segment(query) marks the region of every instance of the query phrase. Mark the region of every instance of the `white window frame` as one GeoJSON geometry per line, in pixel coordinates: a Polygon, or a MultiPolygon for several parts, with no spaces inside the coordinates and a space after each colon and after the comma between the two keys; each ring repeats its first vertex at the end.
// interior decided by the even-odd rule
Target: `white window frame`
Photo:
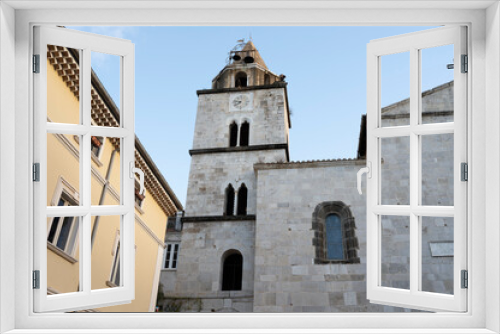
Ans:
{"type": "Polygon", "coordinates": [[[33,54],[38,54],[40,59],[39,72],[32,75],[34,91],[33,98],[33,161],[39,163],[39,181],[33,184],[33,269],[39,272],[39,288],[33,290],[34,312],[72,311],[128,303],[135,298],[135,265],[133,245],[135,227],[134,218],[133,186],[134,146],[135,141],[134,126],[134,46],[130,41],[70,30],[59,27],[37,25],[32,28],[33,32],[33,54]],[[47,72],[50,65],[47,65],[47,45],[56,45],[80,50],[80,124],[53,123],[47,121],[47,72]],[[79,239],[79,291],[52,295],[47,294],[48,281],[47,242],[47,227],[35,222],[46,221],[47,217],[66,217],[69,216],[78,217],[79,239]],[[47,144],[46,139],[48,133],[81,135],[79,179],[80,200],[77,206],[47,206],[47,144]],[[122,285],[115,289],[92,289],[91,282],[91,217],[104,215],[120,215],[122,236],[121,242],[124,255],[121,268],[122,285]],[[113,54],[121,56],[122,108],[119,128],[93,126],[91,120],[91,51],[113,54]],[[91,205],[91,136],[121,137],[121,204],[114,206],[91,205]]]}
{"type": "Polygon", "coordinates": [[[125,328],[131,333],[143,333],[145,329],[129,330],[141,324],[145,328],[160,329],[165,333],[175,333],[174,328],[191,328],[193,332],[240,332],[236,329],[251,329],[256,333],[281,333],[287,328],[293,332],[334,333],[346,332],[355,333],[414,333],[417,328],[419,333],[494,333],[500,331],[499,241],[500,199],[500,136],[498,132],[500,101],[497,94],[500,89],[500,13],[497,1],[436,1],[431,2],[407,1],[390,2],[380,1],[361,2],[355,1],[308,2],[304,1],[274,2],[272,8],[262,2],[252,1],[226,4],[223,11],[215,1],[192,4],[187,1],[184,6],[173,2],[155,3],[158,8],[148,9],[150,2],[135,3],[87,2],[27,2],[7,1],[0,4],[0,68],[2,72],[0,90],[2,96],[0,120],[0,180],[3,184],[0,190],[1,244],[0,309],[1,331],[19,329],[16,333],[25,333],[22,328],[31,328],[30,333],[42,333],[41,329],[65,328],[64,332],[69,333],[78,328],[87,328],[87,333],[101,333],[106,329],[119,331],[125,328]],[[469,79],[469,109],[468,132],[472,134],[467,146],[472,155],[470,161],[469,220],[474,227],[468,231],[470,236],[468,265],[470,270],[468,295],[469,311],[463,314],[446,313],[428,314],[249,314],[213,315],[170,314],[165,316],[142,314],[33,314],[31,275],[32,261],[30,257],[32,219],[32,199],[25,195],[33,190],[30,178],[31,166],[32,109],[27,97],[32,95],[30,70],[31,40],[31,28],[33,24],[91,25],[96,24],[135,25],[234,25],[234,17],[239,17],[238,25],[411,25],[467,24],[470,29],[470,66],[475,72],[469,79]],[[10,191],[16,187],[16,199],[9,199],[10,191]],[[103,14],[103,7],[113,8],[103,14]],[[489,262],[487,267],[484,258],[487,253],[489,262]],[[135,9],[118,8],[127,5],[135,9]],[[4,209],[15,206],[15,211],[4,209]],[[15,136],[15,146],[10,141],[15,136]]]}
{"type": "Polygon", "coordinates": [[[467,54],[466,30],[465,26],[439,27],[439,28],[371,41],[367,48],[368,86],[367,111],[367,163],[371,171],[371,176],[367,180],[367,299],[378,304],[392,305],[434,311],[439,310],[464,312],[467,308],[466,302],[467,291],[461,287],[461,270],[467,270],[467,244],[466,239],[467,190],[468,182],[461,181],[460,163],[468,163],[466,146],[467,140],[466,122],[467,108],[467,76],[472,73],[461,73],[461,55],[467,54]],[[455,63],[454,72],[454,117],[453,122],[429,124],[422,124],[421,115],[421,50],[444,45],[453,45],[455,63]],[[422,290],[421,273],[421,243],[421,217],[452,217],[454,221],[454,294],[433,293],[422,290]],[[454,206],[431,206],[422,204],[422,157],[422,146],[421,139],[423,135],[436,135],[452,133],[454,138],[453,161],[454,170],[453,177],[454,206]],[[381,111],[381,57],[408,51],[410,58],[409,70],[410,74],[410,125],[383,127],[381,111]],[[382,227],[381,218],[385,216],[408,216],[409,228],[409,289],[399,289],[382,286],[382,227]],[[409,205],[384,205],[382,201],[381,142],[385,138],[408,138],[410,143],[409,148],[409,205]]]}
{"type": "Polygon", "coordinates": [[[162,268],[164,270],[173,270],[173,271],[177,270],[178,257],[180,249],[180,243],[178,242],[176,243],[166,243],[164,252],[162,268]],[[169,255],[169,267],[165,266],[167,258],[167,255],[169,255]],[[172,264],[174,260],[174,254],[176,254],[175,258],[176,266],[177,267],[173,268],[172,264]],[[171,246],[170,254],[168,250],[168,246],[171,246]],[[175,251],[175,246],[177,246],[177,251],[175,251]]]}

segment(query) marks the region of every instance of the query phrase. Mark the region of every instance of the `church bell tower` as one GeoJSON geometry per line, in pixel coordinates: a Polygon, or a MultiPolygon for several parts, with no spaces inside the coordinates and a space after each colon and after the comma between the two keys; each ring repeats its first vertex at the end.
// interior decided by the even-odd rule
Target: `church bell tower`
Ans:
{"type": "Polygon", "coordinates": [[[251,312],[253,307],[254,255],[257,198],[256,179],[253,167],[255,163],[289,162],[288,143],[288,131],[290,127],[286,83],[283,75],[277,75],[268,68],[252,41],[238,44],[229,54],[227,64],[212,81],[212,88],[196,91],[199,98],[193,143],[193,148],[189,151],[191,159],[187,197],[179,255],[175,291],[171,296],[177,298],[196,298],[202,300],[203,311],[230,311],[251,312]]]}

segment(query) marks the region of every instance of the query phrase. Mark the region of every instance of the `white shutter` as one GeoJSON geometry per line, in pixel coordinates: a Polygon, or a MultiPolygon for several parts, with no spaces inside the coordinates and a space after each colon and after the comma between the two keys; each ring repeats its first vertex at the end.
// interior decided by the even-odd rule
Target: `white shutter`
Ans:
{"type": "MultiPolygon", "coordinates": [[[[416,309],[438,311],[466,311],[467,290],[461,287],[461,271],[467,269],[466,209],[467,182],[461,181],[461,163],[467,163],[466,115],[467,101],[467,74],[463,73],[462,62],[467,52],[465,27],[444,27],[425,31],[371,41],[367,48],[367,123],[367,164],[371,169],[371,175],[367,182],[367,298],[374,303],[416,309]],[[422,122],[423,103],[421,86],[422,78],[422,50],[453,44],[452,58],[448,60],[455,65],[451,70],[454,89],[454,101],[453,119],[447,122],[437,123],[422,122]],[[439,221],[444,217],[453,221],[452,289],[447,294],[437,290],[424,289],[423,280],[423,269],[427,264],[423,263],[423,253],[428,251],[428,245],[422,242],[424,221],[432,220],[439,221]],[[444,136],[451,133],[453,157],[450,161],[453,172],[451,179],[454,202],[450,205],[429,205],[423,201],[422,182],[422,175],[430,171],[423,169],[423,137],[430,135],[444,136]],[[401,125],[383,126],[381,96],[382,57],[405,52],[409,54],[409,67],[400,69],[399,74],[409,76],[409,120],[401,125]],[[408,174],[407,188],[400,188],[407,192],[407,202],[391,203],[382,199],[384,185],[382,178],[383,159],[382,153],[387,139],[395,139],[408,142],[408,170],[393,171],[393,176],[399,173],[408,174]],[[405,223],[400,226],[407,229],[409,243],[407,255],[395,246],[390,254],[383,244],[402,236],[393,235],[386,238],[383,234],[386,222],[390,223],[394,232],[396,217],[405,223]],[[408,286],[384,284],[385,272],[388,267],[382,264],[388,261],[400,261],[404,264],[406,255],[409,261],[408,268],[408,286]]],[[[431,240],[439,238],[438,234],[427,237],[431,240]]],[[[399,238],[399,246],[404,245],[399,238]]]]}
{"type": "MultiPolygon", "coordinates": [[[[39,272],[39,288],[34,289],[34,312],[61,311],[71,311],[127,303],[134,299],[135,290],[134,273],[135,268],[134,239],[134,180],[133,175],[135,142],[134,127],[134,46],[130,41],[60,28],[43,26],[34,28],[34,54],[39,56],[39,73],[33,73],[34,91],[34,163],[40,163],[40,181],[34,183],[34,270],[39,272]],[[115,127],[93,125],[91,121],[92,100],[91,93],[91,52],[96,52],[118,56],[120,60],[120,104],[119,126],[115,127]],[[97,289],[92,290],[91,260],[92,256],[91,233],[91,226],[96,216],[106,217],[115,216],[120,231],[121,257],[120,275],[122,284],[118,287],[97,289]],[[51,171],[47,169],[48,153],[47,139],[54,135],[78,149],[73,152],[79,159],[79,172],[75,170],[78,187],[78,206],[47,206],[47,176],[51,171]],[[91,196],[92,179],[91,160],[91,136],[110,137],[115,138],[120,148],[119,158],[115,162],[121,169],[119,196],[119,205],[96,205],[91,196]],[[58,89],[72,88],[75,84],[79,84],[79,94],[74,92],[79,104],[80,120],[70,124],[48,119],[48,70],[52,64],[47,65],[47,49],[49,45],[60,47],[62,57],[69,57],[67,51],[71,49],[76,50],[77,65],[68,63],[61,59],[59,76],[70,75],[75,77],[65,78],[66,88],[62,84],[58,89]],[[55,217],[74,217],[81,217],[75,221],[79,228],[78,241],[77,262],[72,264],[47,252],[48,222],[55,217]],[[48,286],[48,270],[54,279],[64,279],[65,272],[56,270],[61,263],[68,267],[73,266],[76,277],[68,275],[67,280],[72,279],[73,291],[59,291],[57,286],[48,286]],[[76,145],[72,140],[73,135],[80,138],[76,145]],[[48,261],[48,253],[51,257],[48,261]]],[[[100,224],[105,224],[105,219],[100,224]]]]}

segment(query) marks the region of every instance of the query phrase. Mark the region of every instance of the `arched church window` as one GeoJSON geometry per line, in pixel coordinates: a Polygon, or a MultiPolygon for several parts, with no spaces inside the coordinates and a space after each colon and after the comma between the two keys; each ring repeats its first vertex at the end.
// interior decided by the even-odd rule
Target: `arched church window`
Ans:
{"type": "Polygon", "coordinates": [[[340,201],[331,201],[329,202],[323,202],[316,206],[313,214],[312,227],[314,231],[313,244],[315,247],[315,254],[314,263],[318,264],[329,263],[360,263],[357,253],[359,246],[358,240],[355,234],[355,219],[352,215],[351,211],[347,205],[340,201]]]}
{"type": "Polygon", "coordinates": [[[233,291],[242,289],[242,284],[243,258],[240,252],[232,250],[225,253],[225,256],[223,256],[223,262],[222,285],[222,291],[233,291]]]}
{"type": "Polygon", "coordinates": [[[238,72],[235,77],[235,87],[238,88],[243,87],[247,87],[247,74],[244,72],[238,72]]]}
{"type": "Polygon", "coordinates": [[[265,74],[264,77],[264,83],[265,85],[269,85],[270,83],[270,78],[269,74],[265,74]]]}
{"type": "Polygon", "coordinates": [[[235,192],[233,187],[230,183],[225,191],[225,202],[224,215],[230,216],[234,216],[235,196],[235,192]]]}
{"type": "Polygon", "coordinates": [[[239,189],[238,192],[237,214],[238,215],[246,215],[247,213],[247,203],[248,191],[246,185],[243,183],[239,189]]]}
{"type": "Polygon", "coordinates": [[[229,145],[230,147],[234,147],[237,146],[237,142],[238,128],[237,124],[234,122],[232,122],[229,127],[229,145]]]}
{"type": "Polygon", "coordinates": [[[249,123],[246,121],[242,123],[240,130],[240,146],[248,146],[249,144],[249,123]]]}

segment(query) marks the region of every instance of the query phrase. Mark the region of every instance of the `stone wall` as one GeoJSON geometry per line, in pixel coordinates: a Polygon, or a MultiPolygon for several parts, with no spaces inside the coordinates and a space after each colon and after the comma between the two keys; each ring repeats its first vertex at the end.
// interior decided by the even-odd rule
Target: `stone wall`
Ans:
{"type": "MultiPolygon", "coordinates": [[[[165,263],[162,263],[162,269],[160,277],[160,283],[162,284],[164,295],[175,291],[176,278],[177,270],[175,269],[163,269],[165,263]]],[[[166,244],[171,243],[179,243],[180,245],[181,239],[181,232],[166,232],[165,242],[166,244]]],[[[167,251],[165,248],[164,253],[167,251]]],[[[164,256],[165,258],[165,253],[164,256]]]]}
{"type": "Polygon", "coordinates": [[[225,221],[223,222],[206,222],[184,223],[174,291],[166,294],[165,304],[175,303],[176,301],[186,306],[181,311],[206,312],[251,312],[253,307],[254,234],[255,221],[225,221]],[[222,291],[222,260],[225,253],[232,250],[238,250],[243,255],[243,278],[241,291],[222,291]],[[201,302],[201,309],[195,306],[201,302]]]}
{"type": "Polygon", "coordinates": [[[193,149],[220,148],[229,146],[229,125],[234,121],[240,125],[245,121],[250,122],[250,128],[249,145],[280,144],[288,142],[288,123],[285,99],[285,93],[284,88],[273,88],[269,89],[259,89],[248,91],[212,94],[203,94],[199,96],[197,116],[195,126],[195,132],[193,144],[193,149]],[[231,107],[231,102],[234,97],[243,93],[249,97],[251,104],[241,110],[231,107]]]}
{"type": "Polygon", "coordinates": [[[268,162],[286,161],[286,153],[284,149],[276,150],[242,152],[220,153],[193,155],[192,157],[186,204],[185,208],[187,217],[194,216],[204,216],[223,215],[225,198],[225,190],[229,183],[231,183],[236,192],[244,182],[248,190],[247,214],[255,214],[256,210],[256,193],[255,174],[253,168],[253,163],[268,162]]]}
{"type": "Polygon", "coordinates": [[[362,160],[318,162],[275,165],[275,169],[258,169],[257,215],[255,257],[254,296],[254,312],[337,312],[380,311],[394,309],[370,305],[366,299],[366,211],[366,197],[359,195],[356,189],[356,172],[366,164],[362,160]],[[314,264],[315,250],[313,243],[312,215],[317,205],[327,201],[341,201],[348,205],[355,219],[356,231],[360,246],[358,253],[361,264],[314,264]]]}
{"type": "MultiPolygon", "coordinates": [[[[393,312],[410,310],[372,304],[366,299],[366,196],[358,194],[356,187],[356,172],[366,164],[365,160],[335,161],[257,165],[257,223],[256,227],[254,312],[393,312]],[[313,212],[319,203],[339,200],[349,207],[355,219],[356,233],[359,243],[360,264],[314,264],[315,250],[313,243],[314,233],[312,226],[313,212]]],[[[453,218],[423,217],[422,222],[422,290],[432,292],[453,293],[453,257],[450,252],[453,247],[453,218]]],[[[427,205],[453,205],[453,135],[433,135],[423,139],[422,204],[427,205]]],[[[382,285],[399,288],[409,288],[409,217],[384,216],[382,220],[382,285]]],[[[382,204],[409,205],[409,138],[391,138],[382,144],[382,204]]],[[[451,120],[452,114],[425,114],[424,122],[445,122],[451,120]]],[[[404,116],[384,119],[392,126],[404,124],[407,120],[404,116]]]]}

